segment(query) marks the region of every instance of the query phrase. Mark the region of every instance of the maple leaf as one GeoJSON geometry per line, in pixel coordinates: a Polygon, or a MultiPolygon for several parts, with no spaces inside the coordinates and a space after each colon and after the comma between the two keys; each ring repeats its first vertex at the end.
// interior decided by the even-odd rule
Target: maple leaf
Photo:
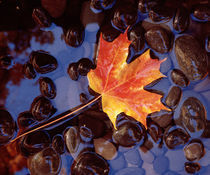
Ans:
{"type": "Polygon", "coordinates": [[[17,137],[10,141],[10,143],[14,142],[20,138],[26,135],[49,126],[66,118],[69,118],[69,116],[78,112],[97,101],[98,99],[102,98],[102,105],[103,111],[107,113],[115,128],[115,122],[116,118],[119,113],[123,112],[141,122],[146,128],[146,118],[148,114],[163,109],[168,109],[160,102],[161,95],[151,93],[142,89],[147,85],[153,81],[161,77],[165,76],[159,71],[160,65],[165,59],[161,61],[154,59],[150,59],[150,50],[148,50],[143,54],[135,60],[129,64],[126,63],[126,59],[128,54],[128,48],[130,44],[125,33],[121,35],[111,43],[107,42],[100,37],[100,45],[96,69],[90,71],[87,76],[89,81],[89,86],[96,92],[101,94],[95,98],[84,105],[77,108],[69,112],[61,114],[60,117],[46,123],[41,124],[29,130],[24,133],[20,133],[17,137]]]}
{"type": "Polygon", "coordinates": [[[128,49],[130,42],[127,38],[126,32],[122,34],[115,40],[111,43],[104,40],[100,36],[100,46],[97,61],[97,65],[96,69],[90,71],[87,76],[88,77],[89,85],[95,92],[99,93],[102,98],[102,108],[104,112],[108,115],[114,126],[115,126],[116,117],[119,113],[123,112],[139,121],[146,126],[146,118],[148,114],[163,109],[167,109],[160,101],[161,96],[144,90],[144,86],[159,78],[164,76],[159,70],[161,64],[165,59],[161,61],[154,59],[150,59],[150,50],[148,50],[135,60],[129,64],[126,63],[126,59],[128,54],[128,49]]]}

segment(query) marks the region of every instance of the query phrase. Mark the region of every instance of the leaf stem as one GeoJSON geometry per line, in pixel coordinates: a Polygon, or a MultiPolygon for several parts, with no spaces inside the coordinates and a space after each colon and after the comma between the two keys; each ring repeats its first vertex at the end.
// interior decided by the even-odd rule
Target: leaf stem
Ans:
{"type": "Polygon", "coordinates": [[[33,129],[22,134],[18,136],[12,140],[11,139],[10,143],[14,142],[24,136],[36,131],[44,128],[53,124],[62,120],[66,118],[70,115],[75,114],[77,112],[78,112],[86,107],[87,107],[95,102],[100,99],[102,95],[100,95],[96,97],[84,105],[80,107],[79,108],[64,114],[64,115],[59,118],[57,118],[57,119],[42,125],[33,129]]]}

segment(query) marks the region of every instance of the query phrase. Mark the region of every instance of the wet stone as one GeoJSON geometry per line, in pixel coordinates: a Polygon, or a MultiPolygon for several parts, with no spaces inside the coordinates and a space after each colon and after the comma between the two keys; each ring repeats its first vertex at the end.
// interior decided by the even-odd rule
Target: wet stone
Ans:
{"type": "Polygon", "coordinates": [[[192,140],[189,144],[184,147],[184,152],[186,159],[190,161],[199,160],[204,156],[205,152],[203,143],[199,140],[197,139],[193,139],[195,140],[192,140]]]}
{"type": "Polygon", "coordinates": [[[51,20],[47,13],[44,9],[40,8],[35,8],[32,13],[32,17],[37,24],[41,27],[50,27],[51,25],[51,20]]]}
{"type": "Polygon", "coordinates": [[[9,112],[3,109],[1,109],[0,112],[0,145],[3,144],[4,144],[8,143],[10,139],[14,136],[16,129],[16,125],[14,120],[9,112]]]}
{"type": "Polygon", "coordinates": [[[189,97],[189,98],[185,100],[181,108],[181,111],[180,116],[182,120],[182,122],[186,128],[187,128],[189,132],[197,134],[200,133],[200,135],[202,134],[205,129],[206,125],[206,111],[204,106],[203,105],[197,98],[193,97],[189,97]]]}
{"type": "Polygon", "coordinates": [[[101,10],[99,11],[103,10],[101,3],[101,1],[99,0],[91,0],[90,5],[90,7],[96,10],[101,10]]]}
{"type": "Polygon", "coordinates": [[[188,162],[186,162],[185,165],[185,171],[188,173],[193,174],[199,171],[201,167],[200,166],[198,163],[188,162]]]}
{"type": "Polygon", "coordinates": [[[30,62],[33,66],[35,70],[39,73],[43,74],[48,73],[53,71],[57,68],[58,64],[56,59],[52,56],[45,52],[41,51],[34,51],[30,54],[29,58],[30,56],[30,62]]]}
{"type": "Polygon", "coordinates": [[[39,77],[39,82],[41,94],[45,97],[51,99],[55,98],[56,94],[56,87],[54,83],[50,78],[46,77],[41,77],[40,79],[39,77]]]}
{"type": "Polygon", "coordinates": [[[162,144],[163,134],[163,129],[156,123],[150,118],[147,118],[146,121],[147,127],[147,131],[155,143],[162,144]]]}
{"type": "Polygon", "coordinates": [[[107,24],[101,27],[102,35],[103,39],[108,42],[111,42],[115,40],[121,33],[120,31],[116,29],[110,24],[107,24]]]}
{"type": "Polygon", "coordinates": [[[166,171],[169,167],[169,162],[168,158],[164,156],[159,156],[161,157],[158,157],[154,160],[153,165],[154,169],[157,173],[162,174],[165,172],[166,172],[166,171]]]}
{"type": "Polygon", "coordinates": [[[38,153],[28,159],[28,167],[30,171],[31,174],[38,175],[44,175],[49,174],[54,175],[59,173],[61,166],[61,159],[59,155],[60,154],[57,154],[55,150],[51,148],[47,148],[38,153]]]}
{"type": "Polygon", "coordinates": [[[104,159],[99,155],[93,152],[85,152],[81,154],[77,157],[77,158],[73,163],[71,167],[71,173],[72,175],[85,174],[105,175],[107,175],[109,174],[109,166],[106,160],[104,159]]]}
{"type": "Polygon", "coordinates": [[[123,4],[123,3],[115,10],[114,15],[112,20],[112,24],[117,28],[122,31],[126,31],[124,30],[129,26],[127,25],[131,25],[135,23],[137,19],[137,9],[136,7],[131,4],[133,3],[127,3],[123,4]]]}
{"type": "Polygon", "coordinates": [[[78,127],[74,126],[75,127],[71,127],[66,130],[64,134],[65,143],[67,148],[69,152],[70,153],[72,154],[77,152],[79,145],[81,141],[79,135],[78,127]]]}
{"type": "Polygon", "coordinates": [[[182,6],[183,7],[178,8],[176,12],[176,14],[173,20],[173,28],[179,33],[184,32],[186,29],[187,31],[187,29],[189,25],[189,16],[188,9],[186,9],[186,8],[182,6]]]}
{"type": "Polygon", "coordinates": [[[111,160],[115,158],[117,155],[117,150],[113,143],[110,142],[110,141],[103,138],[97,138],[99,139],[94,139],[94,142],[95,152],[100,155],[105,159],[107,160],[111,160]]]}
{"type": "Polygon", "coordinates": [[[73,63],[69,64],[67,71],[68,74],[71,79],[76,81],[77,79],[78,81],[79,76],[78,69],[77,71],[78,67],[78,64],[76,63],[73,63]]]}
{"type": "Polygon", "coordinates": [[[86,76],[89,71],[94,68],[93,62],[88,58],[81,58],[78,62],[78,68],[77,69],[79,74],[83,76],[86,76]]]}
{"type": "Polygon", "coordinates": [[[118,156],[114,159],[109,162],[110,166],[113,170],[120,170],[124,168],[125,166],[126,168],[126,164],[127,164],[123,155],[119,155],[121,156],[118,156]]]}
{"type": "Polygon", "coordinates": [[[204,21],[210,21],[210,7],[207,5],[199,5],[196,7],[195,8],[193,12],[193,16],[200,21],[206,22],[204,21]]]}
{"type": "Polygon", "coordinates": [[[122,113],[118,115],[117,118],[116,124],[117,130],[115,130],[113,134],[113,138],[115,142],[122,146],[127,147],[133,146],[140,143],[141,145],[144,141],[146,136],[145,133],[145,128],[141,123],[134,120],[135,119],[128,120],[132,117],[126,115],[123,113],[122,113]],[[123,119],[126,118],[128,119],[123,119]]]}
{"type": "Polygon", "coordinates": [[[88,128],[84,126],[81,126],[79,129],[81,139],[85,142],[89,142],[93,139],[93,135],[91,130],[88,128]]]}
{"type": "Polygon", "coordinates": [[[142,26],[141,27],[141,23],[138,23],[136,24],[132,27],[129,28],[127,34],[128,39],[131,41],[133,41],[139,39],[144,39],[144,30],[142,26]]]}
{"type": "Polygon", "coordinates": [[[57,153],[62,154],[65,152],[65,146],[63,138],[61,135],[55,135],[52,140],[52,146],[56,151],[57,153]]]}
{"type": "Polygon", "coordinates": [[[139,9],[141,13],[146,13],[147,11],[147,7],[146,0],[139,0],[138,3],[138,9],[139,9]]]}
{"type": "Polygon", "coordinates": [[[64,133],[64,137],[65,143],[67,150],[75,160],[81,153],[88,151],[94,151],[94,150],[92,142],[92,137],[88,138],[83,135],[81,135],[85,133],[81,133],[81,131],[78,126],[73,126],[71,127],[66,129],[64,133]]]}
{"type": "Polygon", "coordinates": [[[19,148],[21,152],[24,156],[30,156],[35,154],[39,152],[45,148],[47,148],[51,143],[49,135],[48,136],[47,132],[41,131],[37,131],[27,135],[21,139],[19,144],[19,148]]]}
{"type": "Polygon", "coordinates": [[[139,151],[140,155],[143,161],[148,163],[151,164],[154,160],[154,156],[152,152],[150,151],[145,151],[147,152],[143,151],[143,148],[142,150],[140,146],[139,151]]]}
{"type": "Polygon", "coordinates": [[[129,40],[133,42],[130,44],[132,45],[128,46],[134,48],[135,52],[137,52],[141,51],[144,47],[145,43],[144,38],[144,30],[142,26],[141,27],[141,23],[138,23],[132,27],[128,30],[127,35],[129,40]]]}
{"type": "Polygon", "coordinates": [[[165,110],[162,110],[155,112],[148,115],[147,118],[151,118],[151,120],[158,124],[160,127],[165,128],[172,124],[173,120],[173,113],[174,112],[165,110]]]}
{"type": "Polygon", "coordinates": [[[49,100],[42,96],[37,96],[39,97],[36,97],[33,101],[31,105],[31,110],[30,110],[35,119],[39,121],[43,120],[50,117],[51,116],[56,112],[56,110],[53,106],[51,102],[49,100]]]}
{"type": "Polygon", "coordinates": [[[169,127],[165,130],[164,135],[164,140],[166,145],[169,149],[173,149],[182,147],[188,142],[189,138],[188,132],[187,134],[186,131],[180,127],[174,126],[171,127],[169,127]]]}
{"type": "Polygon", "coordinates": [[[79,120],[79,127],[83,127],[82,126],[86,127],[91,130],[92,134],[93,134],[93,138],[98,138],[104,136],[109,129],[107,124],[106,121],[107,119],[106,114],[105,114],[102,112],[98,112],[90,111],[92,112],[85,113],[78,116],[79,120]]]}
{"type": "Polygon", "coordinates": [[[178,63],[180,67],[183,72],[187,77],[190,80],[199,80],[203,78],[204,78],[207,73],[207,56],[205,52],[202,48],[200,44],[193,36],[189,35],[182,35],[175,40],[175,52],[178,63]]]}
{"type": "Polygon", "coordinates": [[[142,167],[140,166],[144,163],[143,162],[137,149],[131,149],[131,150],[125,153],[124,152],[124,156],[128,164],[132,166],[132,165],[135,166],[142,167]]]}
{"type": "Polygon", "coordinates": [[[181,87],[185,87],[188,86],[189,82],[189,81],[188,79],[182,71],[178,69],[173,69],[171,72],[171,78],[173,82],[174,83],[179,86],[181,87]]]}
{"type": "Polygon", "coordinates": [[[165,1],[159,0],[147,0],[146,3],[148,10],[152,10],[151,9],[158,6],[159,5],[164,5],[163,2],[165,1]]]}
{"type": "Polygon", "coordinates": [[[84,27],[81,25],[76,25],[69,27],[67,31],[65,33],[65,40],[66,44],[67,44],[72,47],[76,47],[75,48],[80,46],[83,43],[85,34],[84,31],[84,27]]]}
{"type": "Polygon", "coordinates": [[[170,89],[170,90],[165,100],[165,104],[170,108],[176,108],[176,107],[178,104],[180,100],[182,95],[182,91],[180,87],[174,86],[170,89]]]}
{"type": "Polygon", "coordinates": [[[142,166],[142,167],[145,171],[145,175],[152,175],[150,174],[154,175],[158,175],[158,173],[156,173],[153,167],[153,164],[150,164],[146,162],[144,162],[142,166]]]}
{"type": "Polygon", "coordinates": [[[7,68],[11,65],[13,57],[8,55],[4,56],[1,56],[0,59],[0,68],[7,68]]]}
{"type": "Polygon", "coordinates": [[[35,121],[35,120],[31,112],[30,111],[27,111],[23,112],[19,114],[17,119],[18,125],[20,128],[26,128],[33,124],[35,121]]]}
{"type": "Polygon", "coordinates": [[[31,64],[28,62],[24,64],[23,67],[23,72],[26,78],[27,77],[29,79],[34,79],[36,77],[36,73],[32,65],[33,64],[31,64]]]}
{"type": "Polygon", "coordinates": [[[163,28],[159,27],[154,27],[152,28],[145,33],[145,38],[147,42],[148,45],[153,49],[158,52],[163,54],[164,53],[168,52],[171,46],[170,45],[170,39],[167,32],[163,28]]]}
{"type": "Polygon", "coordinates": [[[149,17],[152,21],[157,22],[164,21],[162,20],[166,21],[170,20],[170,19],[173,15],[173,10],[167,8],[162,5],[158,5],[160,4],[157,5],[153,7],[149,10],[149,17]]]}
{"type": "Polygon", "coordinates": [[[179,172],[183,170],[184,170],[184,164],[186,160],[184,156],[183,149],[177,149],[173,150],[168,150],[165,155],[168,158],[169,162],[169,169],[172,171],[179,172]]]}
{"type": "Polygon", "coordinates": [[[62,15],[64,12],[66,8],[67,1],[65,0],[56,0],[52,1],[50,0],[41,0],[42,7],[46,9],[50,15],[54,18],[58,18],[58,17],[62,16],[62,15]]]}

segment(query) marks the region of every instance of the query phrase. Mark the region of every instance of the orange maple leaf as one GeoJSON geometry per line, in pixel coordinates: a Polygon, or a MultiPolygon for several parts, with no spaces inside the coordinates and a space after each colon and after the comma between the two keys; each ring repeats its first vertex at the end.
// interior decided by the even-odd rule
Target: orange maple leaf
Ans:
{"type": "Polygon", "coordinates": [[[157,111],[161,109],[167,109],[160,101],[161,96],[144,90],[144,86],[159,78],[164,76],[159,70],[161,64],[165,59],[161,61],[154,59],[150,59],[150,50],[148,50],[143,54],[135,60],[129,64],[126,63],[126,59],[128,54],[128,49],[130,42],[127,38],[126,32],[122,34],[115,40],[111,43],[107,42],[100,37],[100,45],[96,69],[92,70],[88,73],[88,77],[89,85],[95,92],[101,94],[102,100],[102,107],[104,112],[108,115],[114,126],[115,126],[116,117],[119,113],[123,112],[139,121],[146,126],[146,118],[148,114],[157,111]]]}
{"type": "Polygon", "coordinates": [[[14,139],[9,142],[14,142],[20,138],[35,131],[42,129],[55,123],[60,121],[81,110],[97,101],[98,99],[102,98],[102,105],[103,111],[107,113],[115,128],[115,123],[116,117],[119,113],[123,112],[139,121],[146,126],[146,118],[148,114],[163,109],[168,109],[160,102],[161,95],[155,94],[149,92],[144,90],[144,86],[161,77],[165,76],[159,71],[160,65],[165,59],[161,61],[154,59],[150,59],[150,50],[148,50],[134,61],[129,64],[126,63],[126,59],[128,54],[128,48],[130,43],[127,39],[126,33],[121,35],[111,43],[107,42],[100,37],[100,46],[99,53],[97,61],[97,69],[91,70],[88,74],[88,78],[90,87],[95,91],[101,95],[90,101],[86,104],[70,112],[63,114],[58,118],[49,122],[42,124],[19,135],[14,139]]]}

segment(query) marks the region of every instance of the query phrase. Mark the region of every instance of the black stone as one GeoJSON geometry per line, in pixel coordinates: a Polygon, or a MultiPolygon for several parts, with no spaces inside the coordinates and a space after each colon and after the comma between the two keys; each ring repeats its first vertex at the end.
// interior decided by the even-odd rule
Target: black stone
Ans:
{"type": "Polygon", "coordinates": [[[0,59],[0,68],[7,68],[11,65],[13,57],[8,55],[4,55],[6,56],[1,56],[0,59]]]}
{"type": "Polygon", "coordinates": [[[53,71],[57,68],[58,64],[56,59],[52,56],[45,52],[41,51],[33,51],[30,55],[30,62],[33,66],[35,70],[39,73],[43,74],[48,73],[53,71]]]}
{"type": "Polygon", "coordinates": [[[181,7],[177,9],[176,14],[173,20],[173,27],[176,31],[180,33],[185,31],[185,29],[186,31],[189,25],[189,14],[188,9],[185,8],[185,7],[181,7]]]}
{"type": "Polygon", "coordinates": [[[39,152],[45,148],[46,148],[51,144],[50,137],[47,132],[43,131],[37,131],[23,137],[20,141],[18,146],[20,150],[21,154],[22,154],[27,157],[35,154],[39,152]]]}
{"type": "Polygon", "coordinates": [[[189,83],[189,80],[188,79],[182,71],[178,69],[173,69],[171,72],[171,78],[173,82],[174,83],[179,86],[182,87],[187,87],[189,83]]]}
{"type": "Polygon", "coordinates": [[[199,5],[197,6],[196,6],[193,12],[193,16],[199,20],[200,21],[205,21],[203,22],[210,21],[210,7],[207,5],[199,5]]]}
{"type": "Polygon", "coordinates": [[[110,42],[114,41],[121,33],[120,31],[116,29],[110,24],[106,24],[101,27],[102,36],[105,41],[110,42]]]}
{"type": "Polygon", "coordinates": [[[16,126],[15,122],[13,118],[9,112],[3,109],[1,109],[0,112],[0,145],[8,143],[10,139],[14,136],[16,130],[16,126]]]}
{"type": "Polygon", "coordinates": [[[65,146],[63,137],[60,135],[55,135],[53,138],[52,142],[52,146],[56,151],[57,153],[62,154],[65,152],[65,146]]]}
{"type": "Polygon", "coordinates": [[[83,58],[79,60],[78,63],[78,68],[77,69],[79,74],[83,76],[86,76],[89,71],[94,68],[94,64],[93,63],[90,59],[87,58],[83,58]]]}
{"type": "Polygon", "coordinates": [[[169,90],[169,91],[168,95],[167,95],[164,103],[170,108],[176,108],[176,107],[178,104],[180,100],[182,95],[182,91],[180,87],[174,86],[169,90]]]}
{"type": "Polygon", "coordinates": [[[109,173],[109,166],[106,160],[99,155],[93,152],[85,152],[81,154],[77,157],[77,158],[73,163],[71,167],[71,174],[74,175],[79,175],[79,174],[83,175],[88,174],[93,175],[91,174],[100,175],[108,175],[109,173]]]}
{"type": "Polygon", "coordinates": [[[190,80],[198,80],[202,79],[206,76],[207,72],[208,59],[206,54],[204,50],[200,44],[193,36],[189,35],[182,35],[175,40],[175,52],[178,63],[180,67],[183,72],[188,78],[190,80]]]}
{"type": "Polygon", "coordinates": [[[17,119],[18,125],[20,128],[26,128],[33,124],[34,122],[35,124],[35,120],[33,116],[30,111],[26,111],[24,112],[23,112],[19,114],[17,119]]]}
{"type": "Polygon", "coordinates": [[[136,121],[132,119],[133,120],[128,120],[131,117],[129,116],[125,116],[125,118],[129,118],[125,120],[123,116],[126,114],[122,113],[118,115],[117,118],[119,117],[119,119],[117,119],[117,123],[116,124],[117,130],[114,131],[113,136],[114,141],[118,144],[122,146],[127,147],[133,146],[137,144],[142,144],[145,140],[146,136],[145,135],[146,131],[144,125],[139,122],[136,121]]]}
{"type": "Polygon", "coordinates": [[[37,24],[41,27],[50,27],[51,25],[51,21],[50,17],[46,11],[42,8],[38,7],[40,8],[37,8],[33,9],[32,16],[32,17],[37,24]]]}
{"type": "Polygon", "coordinates": [[[155,112],[148,115],[147,118],[149,118],[160,126],[160,127],[165,128],[172,124],[173,124],[173,112],[171,111],[162,110],[155,112]]]}
{"type": "Polygon", "coordinates": [[[188,133],[183,129],[181,127],[175,126],[170,126],[165,130],[164,135],[164,140],[166,145],[169,149],[173,149],[183,147],[188,141],[190,137],[188,133]]]}
{"type": "Polygon", "coordinates": [[[186,162],[185,165],[185,171],[188,173],[193,174],[199,171],[201,167],[200,166],[199,164],[195,162],[196,163],[192,162],[186,162]]]}
{"type": "Polygon", "coordinates": [[[61,168],[61,158],[59,154],[53,149],[53,148],[49,147],[45,149],[32,156],[28,159],[28,167],[30,171],[31,174],[38,175],[36,174],[42,175],[51,174],[51,175],[55,174],[59,174],[59,172],[61,168]]]}
{"type": "Polygon", "coordinates": [[[36,73],[31,63],[28,62],[24,64],[23,67],[23,72],[26,78],[27,77],[29,79],[34,79],[36,77],[36,73]]]}
{"type": "Polygon", "coordinates": [[[195,140],[192,140],[189,144],[184,147],[184,153],[187,160],[192,161],[199,160],[204,156],[205,152],[203,143],[199,140],[197,139],[193,139],[195,140]]]}
{"type": "Polygon", "coordinates": [[[36,97],[33,101],[31,105],[31,110],[30,110],[35,119],[39,121],[43,120],[50,117],[51,116],[56,112],[56,110],[53,106],[51,102],[49,100],[42,96],[37,96],[39,97],[36,97]]]}
{"type": "Polygon", "coordinates": [[[145,33],[145,38],[147,42],[147,43],[151,48],[160,53],[167,53],[170,49],[171,45],[170,47],[170,37],[169,37],[167,32],[163,28],[159,27],[154,27],[150,29],[145,33]]]}
{"type": "Polygon", "coordinates": [[[79,47],[83,42],[85,34],[84,29],[85,28],[81,25],[75,25],[70,27],[69,27],[67,31],[65,33],[65,42],[70,46],[75,47],[79,47]]]}
{"type": "Polygon", "coordinates": [[[46,77],[41,77],[40,79],[39,77],[39,81],[40,89],[41,93],[44,97],[52,99],[55,98],[56,94],[56,87],[54,83],[50,78],[46,77]]]}
{"type": "Polygon", "coordinates": [[[79,77],[78,68],[78,64],[76,63],[73,63],[69,64],[69,66],[67,70],[67,72],[69,76],[71,79],[76,81],[76,79],[77,81],[79,77]]]}
{"type": "Polygon", "coordinates": [[[184,102],[181,108],[180,116],[184,125],[188,130],[188,131],[193,133],[200,132],[202,133],[205,129],[206,125],[206,111],[204,106],[203,105],[197,98],[193,97],[188,97],[184,102]]]}

